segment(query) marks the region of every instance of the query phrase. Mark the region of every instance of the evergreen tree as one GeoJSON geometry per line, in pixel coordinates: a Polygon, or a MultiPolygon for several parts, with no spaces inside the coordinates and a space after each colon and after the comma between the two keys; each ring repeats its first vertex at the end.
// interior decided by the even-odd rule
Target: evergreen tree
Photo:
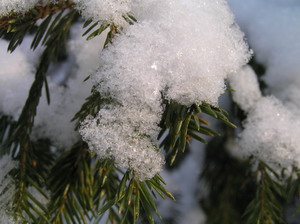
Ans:
{"type": "MultiPolygon", "coordinates": [[[[252,55],[241,31],[235,23],[226,1],[190,1],[168,0],[164,1],[118,0],[33,0],[29,1],[11,0],[1,0],[0,5],[0,47],[6,47],[9,54],[0,53],[2,70],[0,74],[0,216],[0,223],[178,223],[177,219],[164,219],[157,208],[157,198],[175,201],[177,196],[170,193],[160,173],[162,165],[174,172],[182,164],[190,150],[190,141],[195,140],[207,144],[203,171],[201,176],[209,190],[200,201],[208,224],[253,223],[264,224],[285,222],[283,206],[298,197],[300,191],[299,172],[295,158],[281,158],[278,150],[271,154],[267,140],[259,135],[266,132],[263,120],[274,121],[272,114],[269,119],[264,116],[270,108],[284,116],[272,130],[295,118],[276,98],[264,96],[265,84],[261,79],[266,69],[254,59],[247,64],[252,55]],[[218,97],[226,91],[234,99],[227,103],[233,107],[228,113],[218,105],[218,97]],[[229,146],[237,136],[236,126],[244,128],[240,136],[241,153],[234,153],[229,146]],[[223,125],[220,132],[213,130],[210,121],[223,125]],[[208,144],[207,136],[214,137],[208,144]],[[231,83],[225,87],[226,80],[231,83]]],[[[279,142],[293,152],[297,145],[279,138],[279,142]]]]}

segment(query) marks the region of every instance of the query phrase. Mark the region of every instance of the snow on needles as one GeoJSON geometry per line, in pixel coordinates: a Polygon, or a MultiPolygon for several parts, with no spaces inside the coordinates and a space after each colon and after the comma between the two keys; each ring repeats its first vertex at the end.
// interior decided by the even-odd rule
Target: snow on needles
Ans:
{"type": "Polygon", "coordinates": [[[80,133],[92,150],[96,151],[101,158],[113,158],[118,166],[134,170],[142,180],[153,177],[160,170],[163,163],[163,157],[158,151],[156,143],[159,131],[158,126],[163,110],[161,96],[188,106],[197,103],[207,102],[214,105],[218,104],[218,98],[224,91],[224,81],[229,73],[233,73],[239,70],[249,59],[250,53],[243,39],[243,35],[239,29],[234,23],[233,17],[225,1],[215,0],[185,0],[147,1],[135,0],[131,10],[140,23],[124,28],[124,32],[114,39],[113,44],[102,52],[100,69],[91,77],[101,96],[111,100],[112,104],[104,105],[95,118],[89,116],[82,124],[80,133]]]}

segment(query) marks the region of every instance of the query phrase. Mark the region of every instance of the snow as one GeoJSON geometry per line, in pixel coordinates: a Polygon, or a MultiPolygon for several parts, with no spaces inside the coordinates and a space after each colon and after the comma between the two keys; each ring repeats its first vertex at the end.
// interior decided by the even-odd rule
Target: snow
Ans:
{"type": "Polygon", "coordinates": [[[298,37],[300,34],[299,20],[300,12],[300,2],[296,0],[288,0],[284,1],[280,0],[251,0],[245,1],[233,0],[229,0],[230,4],[239,24],[246,35],[251,47],[254,51],[257,60],[265,65],[267,69],[265,79],[269,87],[271,92],[277,96],[280,96],[281,92],[290,85],[295,84],[299,85],[300,81],[299,75],[300,65],[298,61],[300,53],[300,44],[298,37]]]}
{"type": "Polygon", "coordinates": [[[81,106],[85,101],[85,98],[89,96],[92,86],[90,81],[82,82],[86,77],[97,68],[101,51],[104,43],[104,36],[98,37],[87,42],[82,36],[82,24],[73,27],[71,36],[71,40],[69,44],[69,60],[67,61],[65,69],[58,68],[60,73],[58,79],[57,70],[54,69],[54,77],[51,73],[49,79],[50,83],[49,83],[51,102],[48,106],[44,93],[39,105],[35,122],[35,128],[33,132],[35,139],[39,138],[46,137],[51,139],[53,143],[62,148],[66,148],[70,146],[80,139],[79,134],[74,130],[75,126],[74,122],[70,122],[76,112],[80,110],[81,106]],[[55,82],[63,78],[68,80],[62,82],[64,86],[55,82]]]}
{"type": "Polygon", "coordinates": [[[241,153],[247,156],[255,156],[259,159],[268,163],[279,164],[284,167],[288,167],[292,165],[300,166],[300,153],[299,149],[300,141],[299,137],[300,131],[300,121],[299,117],[294,115],[293,111],[288,110],[279,100],[271,96],[262,98],[249,113],[246,121],[244,124],[245,128],[241,134],[239,144],[241,149],[241,153]]]}
{"type": "Polygon", "coordinates": [[[33,81],[33,69],[31,65],[28,61],[25,53],[20,50],[21,49],[17,49],[11,54],[6,51],[8,44],[8,42],[4,40],[0,40],[0,68],[1,66],[0,75],[0,108],[1,112],[8,115],[12,115],[16,120],[21,112],[24,102],[26,101],[30,85],[33,81]],[[11,66],[13,65],[19,65],[17,66],[11,66]]]}
{"type": "Polygon", "coordinates": [[[230,73],[237,72],[248,60],[251,54],[243,38],[243,34],[234,23],[232,15],[225,1],[211,1],[206,0],[198,1],[191,0],[187,1],[171,0],[160,2],[154,0],[149,2],[136,1],[132,11],[140,23],[127,27],[101,55],[101,63],[97,72],[91,77],[101,96],[109,98],[118,104],[103,106],[98,115],[94,118],[89,117],[83,124],[80,133],[92,150],[96,152],[102,158],[113,158],[120,167],[132,169],[139,174],[140,179],[147,179],[152,177],[160,170],[163,163],[162,156],[157,151],[156,141],[159,131],[157,127],[163,111],[161,96],[188,106],[197,103],[206,102],[217,106],[219,96],[224,92],[225,86],[224,81],[230,73]],[[144,160],[147,156],[149,160],[144,160]]]}
{"type": "Polygon", "coordinates": [[[259,84],[257,78],[257,76],[253,70],[250,66],[245,66],[240,72],[232,74],[229,76],[229,80],[231,88],[235,90],[232,93],[233,99],[241,108],[243,111],[247,112],[251,109],[262,96],[261,92],[259,88],[259,84]]]}
{"type": "MultiPolygon", "coordinates": [[[[90,73],[96,69],[99,63],[99,56],[105,40],[105,36],[98,37],[92,40],[87,41],[81,36],[83,32],[81,23],[72,27],[71,40],[69,43],[69,59],[63,66],[60,64],[50,67],[48,80],[50,91],[51,102],[48,106],[44,91],[38,107],[33,130],[33,139],[46,138],[50,139],[54,145],[60,148],[66,148],[70,146],[80,139],[79,134],[74,131],[75,125],[70,121],[89,95],[92,86],[90,82],[82,82],[90,73]]],[[[0,64],[1,68],[0,75],[0,112],[7,115],[13,116],[14,120],[17,120],[20,114],[28,95],[29,90],[34,79],[34,74],[36,69],[38,56],[42,53],[43,48],[38,48],[34,52],[30,50],[29,45],[32,40],[33,36],[27,36],[24,41],[24,45],[18,48],[11,54],[6,51],[8,42],[4,40],[0,40],[0,64]],[[10,66],[16,64],[19,66],[10,66]]]]}
{"type": "MultiPolygon", "coordinates": [[[[284,1],[278,0],[271,1],[267,0],[251,0],[247,1],[229,0],[230,5],[242,30],[246,33],[249,43],[254,52],[256,60],[266,66],[266,73],[263,77],[268,85],[267,91],[274,96],[261,98],[257,104],[250,103],[249,108],[242,107],[244,110],[249,111],[248,117],[244,125],[245,130],[241,133],[239,145],[241,149],[241,153],[247,156],[255,155],[259,159],[272,164],[278,164],[283,167],[288,168],[293,165],[299,166],[300,160],[299,155],[300,153],[299,148],[300,144],[299,140],[300,104],[299,105],[300,93],[299,87],[300,81],[299,71],[300,69],[298,59],[300,55],[300,45],[298,38],[300,31],[298,24],[298,20],[300,13],[300,5],[299,1],[291,0],[284,1]]],[[[248,89],[251,85],[249,84],[239,96],[244,95],[248,95],[248,89]]],[[[235,102],[239,100],[234,98],[235,102]]]]}
{"type": "Polygon", "coordinates": [[[125,25],[126,23],[125,19],[122,17],[127,15],[131,10],[132,0],[76,0],[74,1],[76,4],[76,8],[81,11],[83,16],[87,19],[92,18],[95,20],[105,21],[109,23],[113,23],[117,25],[125,25]]]}

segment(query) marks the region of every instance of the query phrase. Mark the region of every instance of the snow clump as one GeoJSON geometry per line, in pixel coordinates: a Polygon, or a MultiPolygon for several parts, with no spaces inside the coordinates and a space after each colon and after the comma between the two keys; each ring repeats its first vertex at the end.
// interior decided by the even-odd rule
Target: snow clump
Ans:
{"type": "Polygon", "coordinates": [[[229,77],[230,86],[234,89],[234,92],[232,92],[233,100],[240,106],[243,111],[248,112],[256,103],[262,96],[259,86],[257,76],[253,70],[250,66],[245,66],[240,72],[232,74],[229,77]]]}
{"type": "MultiPolygon", "coordinates": [[[[275,164],[276,163],[287,168],[293,165],[300,165],[299,149],[300,145],[299,139],[300,101],[300,78],[299,74],[300,66],[298,59],[300,56],[300,45],[298,36],[300,35],[299,19],[300,13],[300,2],[296,0],[288,0],[284,1],[280,0],[251,0],[245,1],[233,0],[229,0],[230,5],[242,30],[245,32],[251,47],[254,51],[255,59],[266,67],[266,74],[261,78],[264,78],[268,87],[268,91],[278,98],[272,97],[262,98],[257,105],[253,105],[254,110],[250,112],[245,124],[245,129],[241,134],[241,140],[240,145],[242,153],[249,156],[253,154],[263,161],[275,164]]],[[[248,94],[246,90],[244,95],[248,94]]],[[[249,108],[241,108],[247,110],[249,108]]]]}
{"type": "Polygon", "coordinates": [[[126,16],[131,10],[132,0],[73,0],[76,4],[76,8],[81,11],[83,16],[87,19],[92,18],[96,20],[105,21],[116,24],[117,25],[122,25],[126,24],[126,22],[123,16],[126,16]]]}
{"type": "Polygon", "coordinates": [[[241,134],[239,142],[239,145],[241,149],[241,153],[247,156],[254,156],[268,163],[275,164],[279,164],[283,167],[289,167],[292,165],[300,166],[300,154],[299,149],[300,141],[299,137],[300,133],[300,121],[299,117],[285,107],[279,100],[271,96],[269,97],[263,97],[249,113],[244,125],[245,128],[241,134]]]}
{"type": "Polygon", "coordinates": [[[111,45],[102,52],[100,68],[91,78],[101,96],[111,100],[113,104],[104,105],[95,118],[89,116],[82,124],[80,133],[91,149],[97,152],[101,158],[110,158],[115,160],[117,165],[123,168],[134,170],[141,180],[151,178],[160,170],[163,163],[163,156],[159,153],[156,144],[159,131],[158,125],[163,111],[161,96],[190,107],[194,103],[206,102],[214,105],[218,105],[218,98],[225,90],[224,81],[230,73],[236,72],[248,61],[251,54],[243,38],[243,34],[235,24],[234,19],[225,1],[214,0],[188,1],[175,0],[157,1],[159,0],[145,1],[136,0],[132,7],[132,11],[139,23],[125,27],[123,33],[116,37],[111,45]]]}

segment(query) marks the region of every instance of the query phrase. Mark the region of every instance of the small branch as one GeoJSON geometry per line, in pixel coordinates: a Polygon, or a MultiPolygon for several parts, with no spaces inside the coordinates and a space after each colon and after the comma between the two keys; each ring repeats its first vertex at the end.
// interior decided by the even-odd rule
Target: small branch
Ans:
{"type": "Polygon", "coordinates": [[[23,15],[22,14],[12,13],[11,15],[5,16],[0,19],[0,29],[5,29],[12,23],[25,22],[22,20],[36,21],[40,19],[42,19],[50,15],[52,15],[60,11],[62,11],[66,9],[71,8],[74,6],[74,2],[70,0],[66,0],[66,1],[61,0],[56,3],[51,2],[47,4],[44,6],[36,6],[23,15]]]}

